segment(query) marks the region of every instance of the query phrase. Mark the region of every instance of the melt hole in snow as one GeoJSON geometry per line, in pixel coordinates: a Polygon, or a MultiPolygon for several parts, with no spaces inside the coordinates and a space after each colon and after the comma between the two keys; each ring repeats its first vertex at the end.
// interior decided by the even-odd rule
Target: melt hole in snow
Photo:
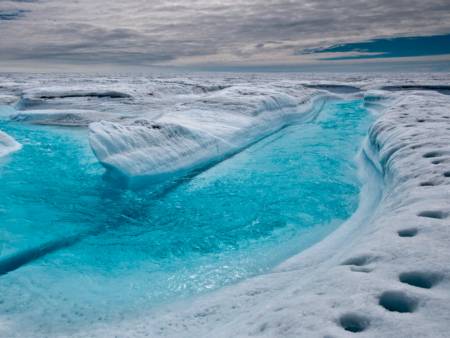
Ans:
{"type": "Polygon", "coordinates": [[[416,228],[406,228],[408,229],[403,229],[398,231],[398,235],[401,237],[413,237],[417,235],[418,231],[418,229],[416,228]]]}
{"type": "Polygon", "coordinates": [[[348,259],[342,263],[340,264],[342,265],[346,265],[363,266],[368,264],[372,262],[376,259],[376,257],[369,255],[362,255],[360,256],[359,256],[348,259]]]}
{"type": "Polygon", "coordinates": [[[426,182],[424,182],[420,183],[420,186],[432,186],[436,185],[432,182],[428,181],[426,182]]]}
{"type": "Polygon", "coordinates": [[[355,313],[349,313],[342,315],[339,320],[339,324],[347,331],[354,332],[354,333],[361,332],[365,330],[369,327],[370,321],[369,319],[365,317],[355,313]]]}
{"type": "Polygon", "coordinates": [[[436,273],[415,271],[410,272],[404,272],[399,275],[399,280],[403,283],[418,287],[423,288],[429,289],[436,285],[442,278],[442,276],[436,273]]]}
{"type": "Polygon", "coordinates": [[[417,300],[409,296],[405,293],[401,291],[386,291],[381,294],[379,300],[379,304],[387,310],[389,311],[403,313],[411,313],[415,311],[418,304],[417,300]]]}
{"type": "Polygon", "coordinates": [[[431,152],[426,153],[422,156],[425,158],[430,158],[437,157],[442,155],[442,153],[438,151],[433,151],[431,152]]]}
{"type": "Polygon", "coordinates": [[[447,217],[447,213],[440,210],[426,210],[428,211],[423,211],[418,214],[418,216],[423,217],[438,219],[443,219],[447,217]]]}

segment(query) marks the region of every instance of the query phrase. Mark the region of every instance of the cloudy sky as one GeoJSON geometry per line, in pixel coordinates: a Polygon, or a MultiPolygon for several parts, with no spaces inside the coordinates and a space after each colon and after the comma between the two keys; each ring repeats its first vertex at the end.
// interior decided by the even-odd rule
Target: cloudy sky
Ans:
{"type": "Polygon", "coordinates": [[[300,65],[351,64],[376,61],[391,62],[412,62],[423,61],[450,62],[450,0],[269,0],[193,0],[189,1],[141,0],[114,1],[96,0],[0,0],[0,70],[24,67],[99,67],[103,66],[122,67],[171,66],[196,68],[257,67],[294,67],[300,65]]]}

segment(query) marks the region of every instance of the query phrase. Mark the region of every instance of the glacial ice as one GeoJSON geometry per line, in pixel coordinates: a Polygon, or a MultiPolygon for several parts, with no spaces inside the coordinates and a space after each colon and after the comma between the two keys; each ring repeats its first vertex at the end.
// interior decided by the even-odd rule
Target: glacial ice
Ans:
{"type": "Polygon", "coordinates": [[[83,332],[98,336],[106,335],[112,332],[140,336],[139,332],[166,337],[194,336],[199,337],[245,337],[257,335],[268,337],[344,337],[355,331],[367,337],[448,337],[450,317],[449,268],[450,255],[448,230],[450,187],[450,132],[450,98],[434,91],[409,90],[392,93],[385,96],[380,91],[367,94],[368,101],[383,101],[382,110],[377,112],[378,119],[371,129],[362,156],[366,184],[362,192],[360,207],[353,217],[323,241],[283,263],[271,273],[265,274],[196,299],[178,303],[161,310],[113,325],[99,325],[83,332]]]}
{"type": "MultiPolygon", "coordinates": [[[[365,185],[361,195],[360,207],[354,216],[328,237],[308,250],[289,259],[273,271],[192,300],[171,304],[157,312],[143,312],[135,318],[128,318],[112,323],[100,323],[80,328],[79,336],[117,336],[210,337],[244,337],[256,335],[270,337],[343,337],[355,332],[366,337],[448,337],[450,317],[449,221],[450,171],[450,98],[447,94],[449,74],[356,74],[263,75],[255,75],[251,80],[240,74],[214,80],[209,75],[189,78],[99,78],[102,87],[132,93],[133,100],[124,99],[135,117],[118,122],[104,121],[91,124],[91,144],[100,161],[126,175],[156,175],[183,170],[201,163],[212,156],[232,151],[282,126],[290,117],[299,118],[298,107],[305,107],[314,94],[302,94],[305,86],[323,86],[331,83],[360,88],[366,106],[373,109],[378,119],[371,129],[361,155],[361,164],[365,185]],[[157,158],[146,159],[144,155],[160,145],[165,149],[160,162],[157,158]],[[189,152],[193,153],[200,148],[198,157],[189,162],[189,152]],[[296,100],[306,96],[304,103],[296,100]],[[197,84],[211,89],[202,90],[197,84]],[[247,130],[252,134],[246,139],[247,130]]],[[[114,105],[91,98],[42,99],[41,106],[59,104],[65,109],[79,107],[122,115],[123,106],[114,105]]],[[[20,96],[43,82],[38,75],[22,81],[9,76],[2,78],[5,95],[20,96]]],[[[67,88],[66,78],[53,79],[61,87],[67,88]]],[[[9,317],[2,322],[7,331],[9,317]]],[[[74,81],[85,82],[88,77],[74,81]]]]}
{"type": "Polygon", "coordinates": [[[20,137],[30,140],[27,147],[9,165],[2,168],[1,196],[15,195],[7,205],[9,212],[0,216],[9,238],[3,246],[0,261],[0,292],[4,301],[0,306],[0,313],[13,310],[12,321],[0,334],[13,338],[15,332],[23,336],[60,336],[96,321],[99,316],[110,322],[122,315],[130,316],[158,306],[161,298],[170,300],[224,285],[265,270],[318,239],[317,229],[323,236],[349,216],[357,205],[357,182],[353,180],[356,169],[352,160],[371,120],[360,101],[356,100],[328,102],[315,121],[293,125],[261,141],[237,155],[189,180],[183,180],[167,193],[156,198],[148,189],[133,191],[119,189],[101,179],[103,168],[97,163],[85,139],[87,131],[80,128],[59,128],[35,126],[6,122],[4,126],[20,137]],[[28,201],[39,206],[22,221],[21,207],[24,203],[29,211],[28,201]],[[56,307],[59,313],[57,317],[43,315],[56,307]],[[33,290],[46,289],[27,301],[33,290]],[[38,225],[27,231],[28,220],[38,225]],[[333,160],[321,161],[328,155],[334,156],[333,160]],[[102,290],[99,294],[91,287],[96,285],[102,290]],[[21,303],[27,304],[25,309],[18,309],[21,303]],[[127,289],[132,283],[134,292],[127,289]],[[301,231],[297,239],[296,228],[301,231]]]}
{"type": "Polygon", "coordinates": [[[90,124],[90,140],[93,151],[101,163],[112,172],[126,178],[131,184],[143,180],[153,182],[188,173],[223,158],[276,131],[293,122],[312,117],[320,110],[320,100],[324,100],[324,96],[318,96],[315,91],[304,89],[288,94],[269,87],[252,88],[236,86],[229,88],[223,88],[219,91],[213,91],[211,95],[190,103],[188,110],[169,112],[154,120],[142,118],[130,122],[118,123],[104,121],[90,124]]]}

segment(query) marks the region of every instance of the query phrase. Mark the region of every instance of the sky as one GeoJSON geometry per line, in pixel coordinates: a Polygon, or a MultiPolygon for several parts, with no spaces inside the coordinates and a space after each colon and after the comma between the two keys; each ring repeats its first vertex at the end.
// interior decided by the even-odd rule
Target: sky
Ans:
{"type": "Polygon", "coordinates": [[[0,0],[0,71],[60,69],[130,69],[175,67],[188,69],[225,70],[302,70],[377,67],[398,67],[427,65],[436,69],[450,69],[450,0],[444,0],[261,0],[194,0],[190,1],[140,0],[115,1],[97,0],[0,0]]]}

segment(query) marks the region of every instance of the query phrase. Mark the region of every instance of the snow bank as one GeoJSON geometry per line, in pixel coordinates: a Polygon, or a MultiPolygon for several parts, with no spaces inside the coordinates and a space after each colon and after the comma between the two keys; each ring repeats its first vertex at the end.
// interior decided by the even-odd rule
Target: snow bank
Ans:
{"type": "Polygon", "coordinates": [[[450,194],[450,97],[432,92],[402,92],[391,98],[389,107],[372,127],[364,151],[361,155],[365,181],[360,208],[351,219],[320,243],[287,261],[272,272],[217,291],[193,300],[171,305],[156,313],[144,314],[136,319],[90,328],[88,332],[81,330],[80,335],[141,337],[145,335],[168,337],[350,337],[356,332],[362,337],[447,337],[450,329],[450,238],[449,234],[450,194]]]}
{"type": "Polygon", "coordinates": [[[10,136],[4,132],[0,131],[0,157],[3,157],[13,152],[17,151],[21,149],[21,145],[10,136]]]}
{"type": "Polygon", "coordinates": [[[114,175],[126,178],[131,184],[144,180],[152,182],[175,176],[182,175],[221,159],[282,128],[294,120],[303,119],[313,116],[322,107],[317,101],[324,99],[316,95],[316,91],[305,89],[295,91],[295,96],[279,91],[272,87],[252,88],[235,86],[228,88],[223,88],[219,91],[213,91],[211,95],[190,103],[189,109],[167,113],[154,120],[142,119],[124,123],[99,122],[90,125],[90,140],[92,149],[100,162],[114,175]]]}

